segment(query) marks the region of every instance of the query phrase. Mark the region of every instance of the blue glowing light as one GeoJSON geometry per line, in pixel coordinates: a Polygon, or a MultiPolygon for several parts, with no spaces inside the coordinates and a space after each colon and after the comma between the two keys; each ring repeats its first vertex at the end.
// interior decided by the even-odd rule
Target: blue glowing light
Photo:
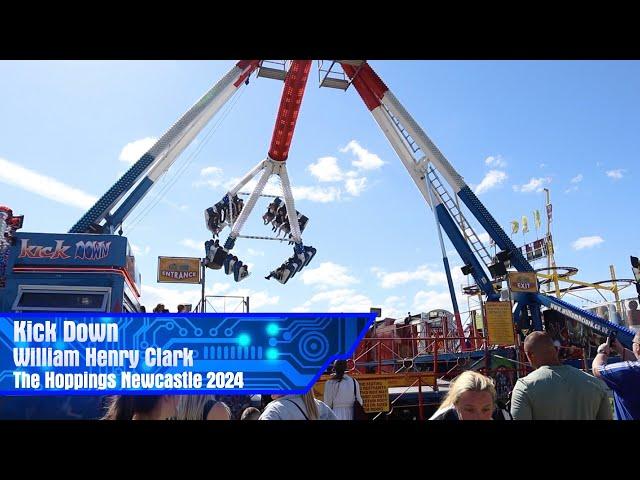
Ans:
{"type": "Polygon", "coordinates": [[[269,360],[276,360],[279,354],[278,350],[275,348],[270,348],[266,350],[266,358],[269,360]]]}
{"type": "Polygon", "coordinates": [[[249,346],[251,342],[251,339],[249,335],[245,333],[243,333],[238,336],[237,340],[239,345],[243,347],[249,346]]]}
{"type": "Polygon", "coordinates": [[[277,335],[279,331],[279,327],[278,325],[274,323],[267,324],[266,331],[269,336],[275,336],[277,335]]]}

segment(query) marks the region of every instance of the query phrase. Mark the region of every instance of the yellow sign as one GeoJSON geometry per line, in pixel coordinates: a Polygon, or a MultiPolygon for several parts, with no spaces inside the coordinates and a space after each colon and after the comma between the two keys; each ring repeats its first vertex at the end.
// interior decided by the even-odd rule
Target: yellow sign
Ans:
{"type": "MultiPolygon", "coordinates": [[[[424,387],[429,386],[433,387],[435,384],[435,376],[431,373],[419,373],[400,374],[360,374],[353,377],[357,380],[360,386],[360,392],[364,403],[363,407],[367,413],[378,412],[388,412],[390,408],[389,401],[389,388],[414,386],[417,387],[419,383],[424,387]]],[[[322,377],[313,387],[313,393],[316,398],[323,399],[324,393],[324,384],[331,377],[322,377]]]]}
{"type": "Polygon", "coordinates": [[[360,391],[365,412],[369,413],[376,412],[388,412],[390,408],[389,403],[389,386],[387,381],[381,380],[368,380],[360,383],[360,391]]]}
{"type": "Polygon", "coordinates": [[[508,272],[508,281],[511,292],[524,292],[537,293],[538,291],[537,277],[535,272],[508,272]]]}
{"type": "Polygon", "coordinates": [[[489,344],[494,345],[515,345],[514,327],[510,301],[504,302],[485,302],[486,317],[486,321],[488,329],[488,336],[489,344]]]}
{"type": "Polygon", "coordinates": [[[157,283],[168,283],[199,284],[201,281],[200,277],[201,269],[200,258],[182,257],[158,257],[158,264],[157,283]]]}

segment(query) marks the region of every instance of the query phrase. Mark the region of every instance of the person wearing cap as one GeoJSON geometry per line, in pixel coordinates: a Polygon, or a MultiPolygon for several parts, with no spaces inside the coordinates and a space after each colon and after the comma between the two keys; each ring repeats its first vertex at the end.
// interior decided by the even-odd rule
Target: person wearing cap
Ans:
{"type": "Polygon", "coordinates": [[[614,393],[614,407],[617,418],[621,420],[640,420],[640,331],[634,335],[632,343],[632,351],[624,348],[617,338],[612,345],[609,339],[598,347],[598,353],[592,364],[592,371],[595,376],[603,380],[614,393]],[[612,349],[621,355],[622,361],[608,365],[607,362],[612,349]]]}

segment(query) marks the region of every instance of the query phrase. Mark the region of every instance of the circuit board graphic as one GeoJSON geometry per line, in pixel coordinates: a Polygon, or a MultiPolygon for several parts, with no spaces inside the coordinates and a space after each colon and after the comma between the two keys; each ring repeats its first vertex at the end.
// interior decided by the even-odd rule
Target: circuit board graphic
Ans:
{"type": "MultiPolygon", "coordinates": [[[[241,388],[197,388],[198,393],[302,393],[309,390],[334,359],[349,356],[375,319],[375,313],[318,313],[188,314],[113,314],[57,313],[6,313],[0,315],[0,395],[80,395],[113,393],[150,394],[168,393],[166,390],[152,389],[119,391],[120,383],[109,389],[16,389],[13,372],[40,373],[53,370],[57,373],[115,374],[118,379],[121,372],[176,374],[184,372],[200,373],[204,376],[209,372],[243,372],[244,380],[241,388]],[[15,366],[14,348],[27,348],[57,350],[77,350],[79,357],[79,366],[15,366]],[[118,324],[118,341],[63,341],[63,324],[66,320],[78,324],[118,324]],[[125,364],[118,366],[86,366],[85,352],[89,347],[104,350],[139,351],[141,360],[135,368],[125,364]],[[149,366],[142,360],[148,348],[192,351],[193,366],[149,366]],[[56,342],[14,341],[14,322],[29,322],[33,325],[48,322],[56,325],[56,342]]],[[[192,389],[171,389],[172,393],[193,392],[192,389]]]]}

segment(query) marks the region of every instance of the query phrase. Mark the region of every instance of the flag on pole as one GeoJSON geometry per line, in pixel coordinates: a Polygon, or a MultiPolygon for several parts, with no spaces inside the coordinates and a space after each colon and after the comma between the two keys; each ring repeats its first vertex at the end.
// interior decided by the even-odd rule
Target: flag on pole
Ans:
{"type": "Polygon", "coordinates": [[[512,235],[513,234],[517,233],[519,229],[519,225],[518,221],[515,220],[511,222],[512,231],[512,235]]]}
{"type": "Polygon", "coordinates": [[[546,206],[548,221],[551,222],[552,220],[552,204],[550,204],[546,205],[546,206]]]}
{"type": "Polygon", "coordinates": [[[529,232],[528,222],[528,218],[525,216],[523,216],[522,219],[522,232],[523,234],[529,232]]]}
{"type": "Polygon", "coordinates": [[[533,213],[535,226],[536,230],[540,228],[541,226],[541,218],[539,210],[535,210],[533,213]]]}

